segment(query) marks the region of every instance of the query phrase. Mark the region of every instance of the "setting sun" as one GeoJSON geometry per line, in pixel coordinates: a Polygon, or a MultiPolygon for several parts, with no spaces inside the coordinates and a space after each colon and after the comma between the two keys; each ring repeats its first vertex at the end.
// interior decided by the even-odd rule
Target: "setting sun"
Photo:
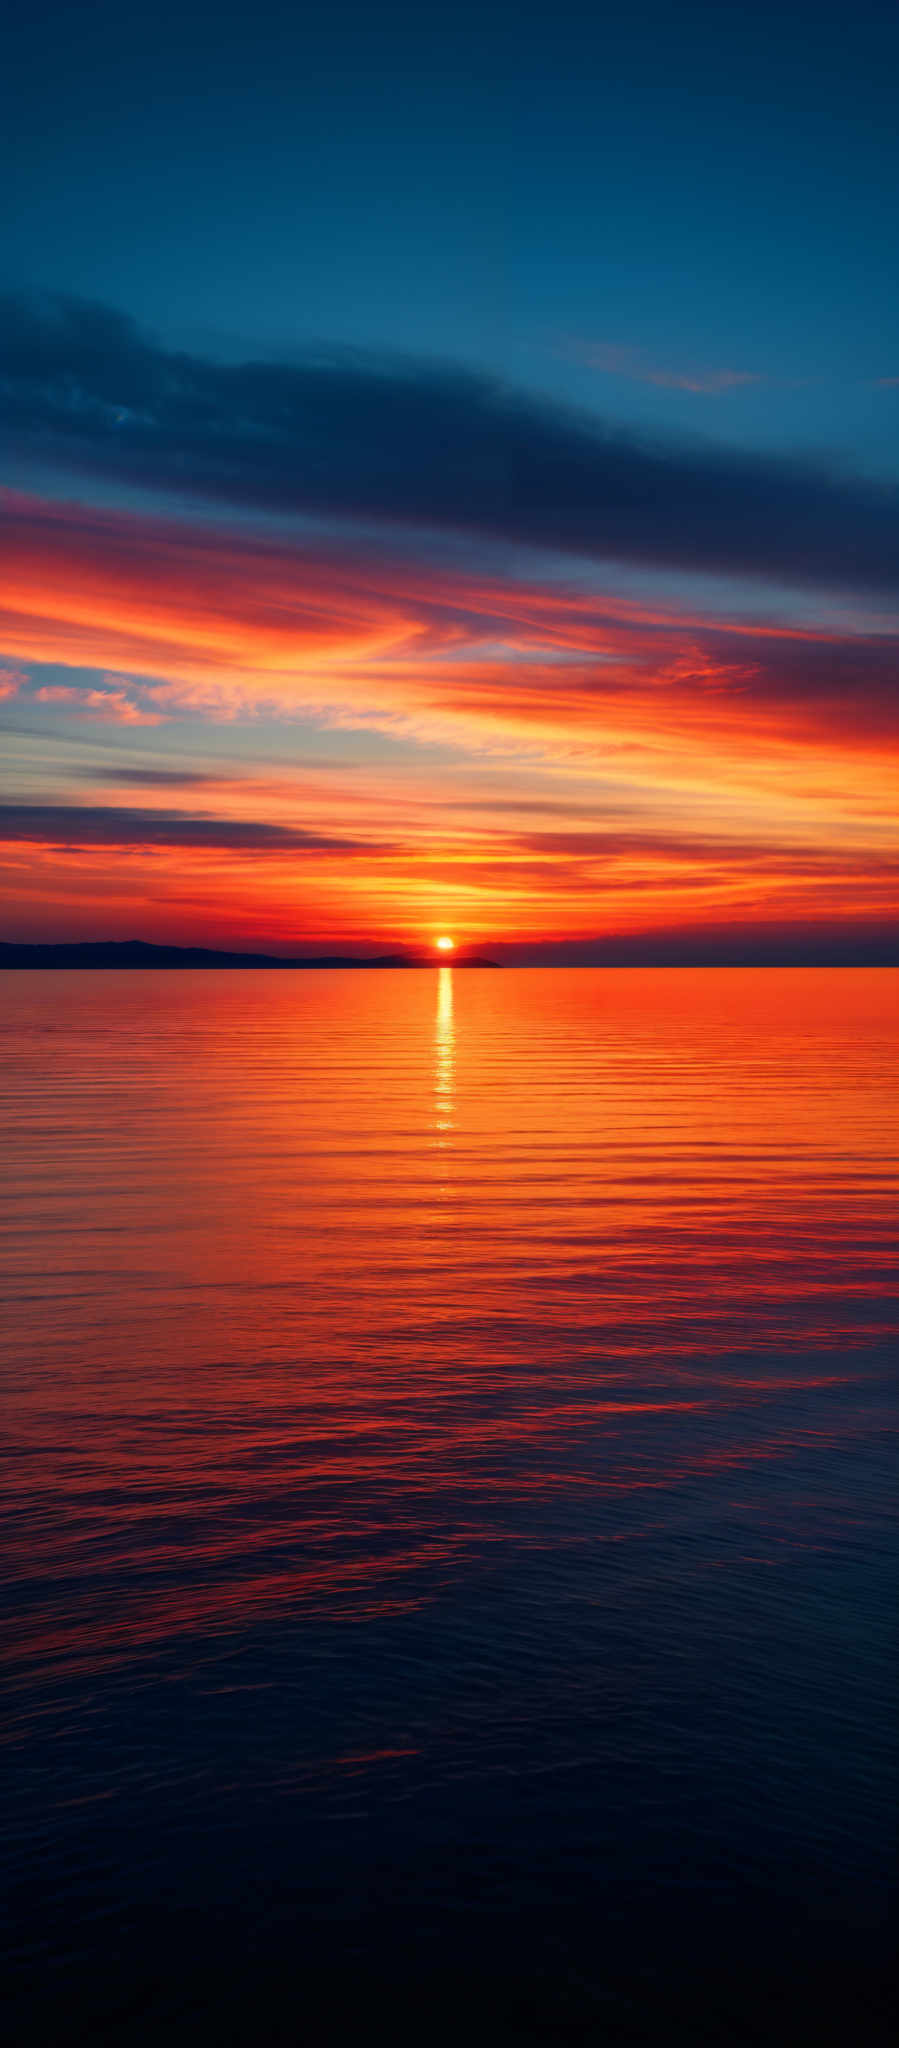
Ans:
{"type": "Polygon", "coordinates": [[[449,952],[454,950],[454,942],[452,938],[448,936],[441,936],[436,941],[437,949],[444,952],[449,952]]]}

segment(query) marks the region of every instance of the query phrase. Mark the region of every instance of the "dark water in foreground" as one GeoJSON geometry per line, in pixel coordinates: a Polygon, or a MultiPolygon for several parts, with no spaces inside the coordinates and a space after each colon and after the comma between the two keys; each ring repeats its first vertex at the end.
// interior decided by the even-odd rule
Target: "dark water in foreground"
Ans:
{"type": "Polygon", "coordinates": [[[66,2042],[438,2040],[649,2042],[885,2041],[895,1769],[897,1203],[896,980],[887,972],[457,972],[9,974],[2,999],[4,1568],[9,1964],[13,2038],[66,2042]]]}

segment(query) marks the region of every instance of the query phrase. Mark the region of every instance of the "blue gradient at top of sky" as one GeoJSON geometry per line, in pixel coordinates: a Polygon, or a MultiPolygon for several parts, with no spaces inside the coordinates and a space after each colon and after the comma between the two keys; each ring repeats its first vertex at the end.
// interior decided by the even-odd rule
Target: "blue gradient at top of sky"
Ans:
{"type": "Polygon", "coordinates": [[[897,209],[896,80],[899,75],[899,13],[891,6],[645,6],[632,10],[570,6],[337,4],[326,9],[162,4],[136,10],[100,4],[23,8],[5,32],[0,143],[16,202],[0,224],[0,269],[9,280],[102,300],[132,314],[164,343],[230,358],[321,341],[465,362],[624,422],[840,456],[894,473],[899,442],[899,366],[894,238],[897,209]]]}

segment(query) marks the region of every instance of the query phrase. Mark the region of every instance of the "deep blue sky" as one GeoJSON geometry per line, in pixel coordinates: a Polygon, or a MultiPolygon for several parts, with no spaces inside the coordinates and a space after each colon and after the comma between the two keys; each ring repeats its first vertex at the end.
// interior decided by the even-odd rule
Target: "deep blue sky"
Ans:
{"type": "Polygon", "coordinates": [[[624,417],[734,438],[839,450],[882,469],[899,450],[899,398],[876,381],[899,373],[896,246],[899,13],[893,6],[643,6],[629,11],[564,4],[307,7],[101,4],[23,7],[5,32],[1,126],[5,190],[17,195],[0,228],[0,267],[8,280],[75,292],[128,310],[167,342],[226,352],[340,341],[466,361],[624,417]],[[710,395],[642,381],[644,373],[701,380],[723,370],[759,380],[710,395]]]}

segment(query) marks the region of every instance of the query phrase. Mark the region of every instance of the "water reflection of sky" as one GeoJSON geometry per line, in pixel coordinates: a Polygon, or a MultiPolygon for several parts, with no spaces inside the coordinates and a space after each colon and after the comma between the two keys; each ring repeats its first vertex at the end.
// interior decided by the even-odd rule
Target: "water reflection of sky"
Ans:
{"type": "MultiPolygon", "coordinates": [[[[284,2037],[255,2010],[262,1996],[337,1995],[355,1955],[360,2006],[422,1971],[429,2015],[456,1984],[461,2005],[519,2000],[493,2048],[555,2039],[561,1971],[582,1985],[566,2039],[794,2043],[881,2045],[873,2014],[894,1804],[896,1186],[895,983],[889,973],[459,973],[423,973],[152,975],[8,975],[0,1026],[0,1118],[9,1201],[0,1218],[6,1297],[0,1344],[11,1458],[0,1506],[0,1546],[15,1617],[2,1651],[15,1754],[6,1871],[18,1902],[8,1941],[25,2041],[228,2042],[246,2048],[284,2037]],[[630,2028],[631,2001],[651,1956],[659,2006],[645,2032],[630,2028]],[[784,1969],[814,2007],[780,2021],[784,1969]],[[550,2007],[536,2035],[520,2022],[544,1980],[550,2007]],[[64,1956],[78,1943],[86,1980],[70,1997],[64,1956]],[[667,2024],[676,1994],[699,2005],[689,2027],[667,2024]],[[185,1928],[183,1965],[170,1964],[173,1922],[185,1928]],[[45,1983],[55,2011],[32,2024],[45,1983]],[[121,2019],[148,1983],[146,2014],[121,2019]]],[[[364,2039],[372,2024],[331,2026],[309,2039],[364,2039]]]]}

